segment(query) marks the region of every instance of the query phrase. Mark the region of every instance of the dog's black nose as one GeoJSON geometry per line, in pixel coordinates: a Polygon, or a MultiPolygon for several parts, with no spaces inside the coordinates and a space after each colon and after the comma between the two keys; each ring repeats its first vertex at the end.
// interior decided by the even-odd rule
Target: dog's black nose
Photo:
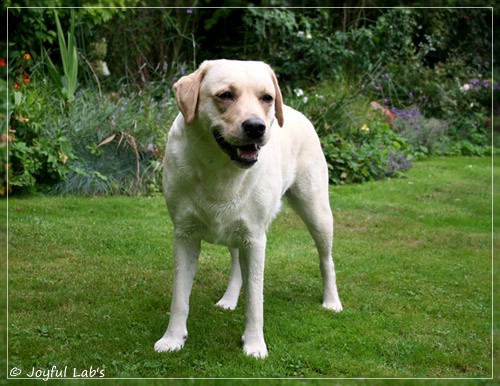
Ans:
{"type": "Polygon", "coordinates": [[[266,130],[266,126],[263,120],[262,120],[258,118],[251,118],[246,120],[245,120],[242,125],[243,130],[248,138],[255,139],[261,138],[264,134],[266,130]]]}

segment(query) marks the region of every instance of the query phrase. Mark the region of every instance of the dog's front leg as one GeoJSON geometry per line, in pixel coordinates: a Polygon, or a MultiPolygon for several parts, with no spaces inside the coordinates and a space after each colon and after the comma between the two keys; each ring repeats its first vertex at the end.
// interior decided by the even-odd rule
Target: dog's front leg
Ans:
{"type": "Polygon", "coordinates": [[[245,328],[243,338],[243,348],[246,355],[261,359],[267,357],[268,353],[263,333],[263,291],[264,275],[265,253],[266,238],[264,234],[257,242],[253,241],[243,248],[240,249],[240,263],[245,291],[246,298],[245,311],[245,328]]]}
{"type": "Polygon", "coordinates": [[[200,250],[200,242],[191,240],[174,235],[174,270],[173,291],[170,317],[168,327],[165,333],[161,339],[157,341],[154,347],[155,351],[159,352],[176,351],[181,349],[184,345],[187,335],[187,329],[186,324],[189,311],[189,299],[200,250]]]}

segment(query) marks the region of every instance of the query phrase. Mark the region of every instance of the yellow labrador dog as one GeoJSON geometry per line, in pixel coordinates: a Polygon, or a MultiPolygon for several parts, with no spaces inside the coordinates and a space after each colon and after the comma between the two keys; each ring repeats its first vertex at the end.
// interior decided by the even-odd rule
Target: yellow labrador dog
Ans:
{"type": "Polygon", "coordinates": [[[183,347],[187,336],[186,324],[189,310],[189,299],[202,240],[228,246],[232,257],[232,267],[227,291],[217,305],[225,309],[235,309],[242,284],[246,295],[243,348],[246,355],[264,359],[268,354],[263,332],[263,281],[267,229],[279,210],[282,200],[285,196],[306,224],[315,242],[320,258],[320,265],[324,288],[323,307],[340,313],[342,306],[338,295],[332,255],[333,218],[329,203],[328,179],[327,168],[318,137],[310,121],[300,113],[284,105],[276,77],[271,68],[262,62],[246,61],[215,60],[204,62],[194,73],[183,77],[173,86],[180,111],[169,133],[164,164],[164,192],[169,212],[174,225],[174,273],[173,294],[169,324],[164,336],[154,344],[157,352],[177,351],[183,347]]]}

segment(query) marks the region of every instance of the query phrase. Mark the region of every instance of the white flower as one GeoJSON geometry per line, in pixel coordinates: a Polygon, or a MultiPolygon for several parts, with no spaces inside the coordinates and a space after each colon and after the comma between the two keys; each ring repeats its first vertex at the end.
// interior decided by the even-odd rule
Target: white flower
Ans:
{"type": "Polygon", "coordinates": [[[463,91],[467,91],[471,89],[471,86],[468,84],[464,84],[461,88],[460,86],[460,90],[463,91]]]}
{"type": "Polygon", "coordinates": [[[110,72],[106,62],[102,61],[101,62],[101,72],[103,76],[109,76],[110,74],[110,72]]]}
{"type": "Polygon", "coordinates": [[[304,91],[301,89],[294,89],[294,92],[297,97],[300,97],[304,95],[304,91]]]}
{"type": "Polygon", "coordinates": [[[312,35],[309,33],[307,33],[306,36],[307,39],[312,39],[312,35]]]}

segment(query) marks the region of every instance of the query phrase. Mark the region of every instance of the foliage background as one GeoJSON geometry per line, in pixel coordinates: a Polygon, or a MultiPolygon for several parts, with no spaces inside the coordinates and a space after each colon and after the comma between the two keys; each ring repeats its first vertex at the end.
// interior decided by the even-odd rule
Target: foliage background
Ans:
{"type": "MultiPolygon", "coordinates": [[[[84,9],[56,9],[63,33],[58,33],[54,9],[32,7],[67,6],[62,0],[45,1],[7,0],[3,13],[8,16],[8,43],[3,44],[4,74],[9,78],[0,84],[9,103],[4,100],[2,138],[3,195],[9,190],[13,194],[37,191],[80,194],[148,194],[158,191],[165,138],[169,127],[177,112],[171,86],[181,76],[195,69],[202,60],[217,58],[257,59],[268,62],[276,71],[287,103],[299,109],[311,118],[321,138],[329,166],[331,183],[340,184],[401,176],[412,164],[412,160],[434,154],[491,155],[493,113],[492,96],[496,92],[497,74],[492,67],[492,24],[499,16],[492,3],[440,1],[432,4],[449,8],[405,8],[399,1],[384,1],[385,9],[371,1],[346,1],[343,8],[325,8],[321,1],[307,3],[308,8],[289,8],[303,3],[264,1],[254,4],[271,8],[248,7],[246,2],[235,1],[220,8],[211,0],[195,1],[190,8],[144,8],[155,6],[178,6],[176,2],[124,0],[76,1],[71,3],[84,9]],[[72,53],[77,57],[78,67],[71,70],[65,64],[72,53]],[[62,46],[60,41],[75,42],[74,54],[62,46]]],[[[413,1],[412,6],[427,5],[413,1]]]]}

